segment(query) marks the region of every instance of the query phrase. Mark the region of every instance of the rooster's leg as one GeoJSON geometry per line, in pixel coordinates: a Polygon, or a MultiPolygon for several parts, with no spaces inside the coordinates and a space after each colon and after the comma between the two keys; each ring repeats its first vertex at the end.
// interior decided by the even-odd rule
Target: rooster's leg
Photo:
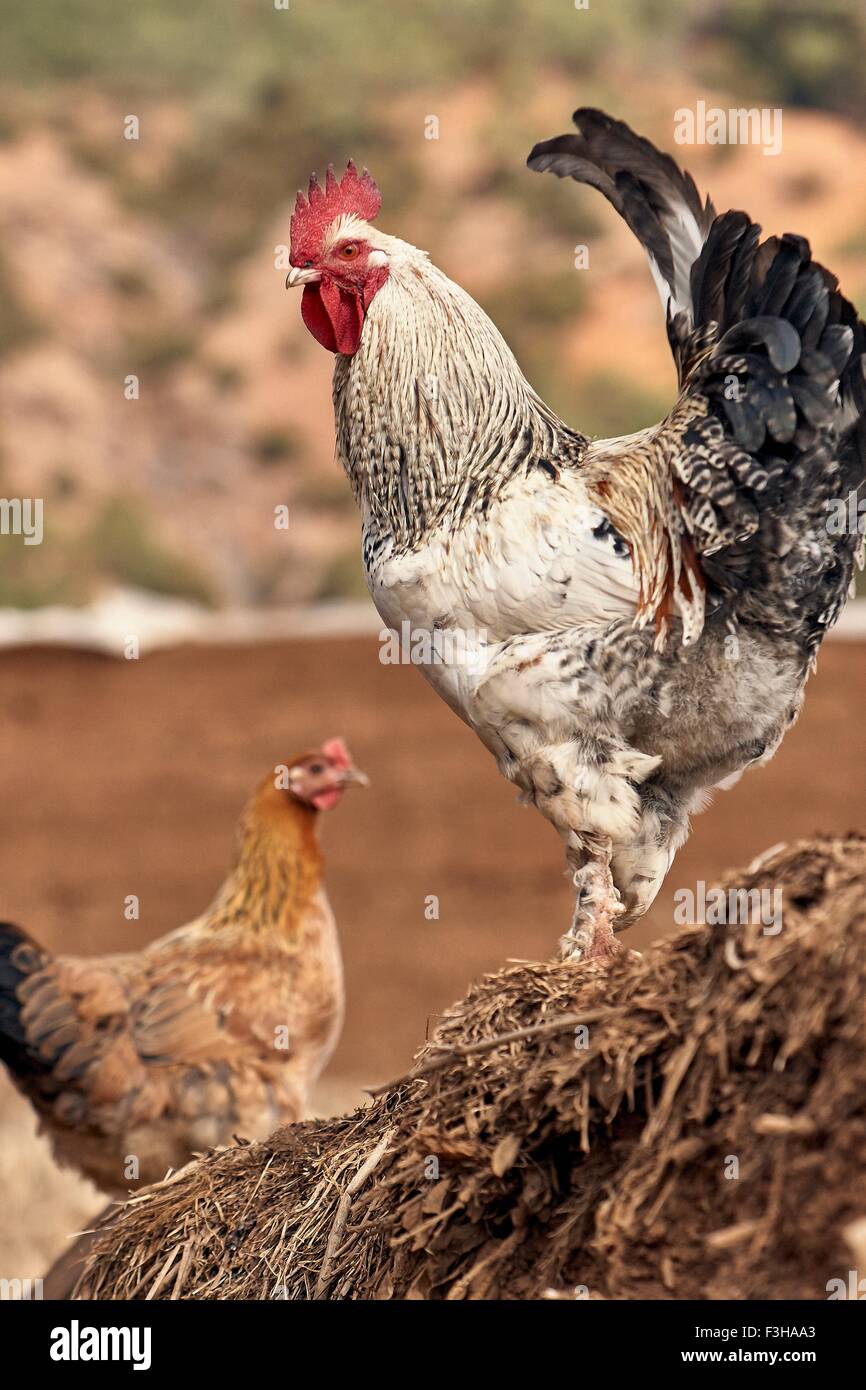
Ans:
{"type": "Polygon", "coordinates": [[[610,841],[594,842],[588,857],[583,855],[578,858],[569,850],[568,858],[576,891],[575,907],[569,931],[560,939],[561,958],[579,962],[596,959],[609,959],[621,949],[614,935],[614,921],[625,911],[620,896],[613,882],[610,865],[611,851],[610,841]]]}

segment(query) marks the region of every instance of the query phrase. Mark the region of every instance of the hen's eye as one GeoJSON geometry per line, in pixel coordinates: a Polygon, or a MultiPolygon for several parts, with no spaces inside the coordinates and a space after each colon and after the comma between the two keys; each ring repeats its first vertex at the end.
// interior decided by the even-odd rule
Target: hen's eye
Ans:
{"type": "Polygon", "coordinates": [[[324,770],[323,764],[317,762],[310,765],[309,769],[312,774],[316,775],[321,774],[324,770]]]}
{"type": "Polygon", "coordinates": [[[351,260],[357,257],[359,253],[359,246],[355,243],[349,243],[340,248],[340,254],[344,259],[351,260]]]}

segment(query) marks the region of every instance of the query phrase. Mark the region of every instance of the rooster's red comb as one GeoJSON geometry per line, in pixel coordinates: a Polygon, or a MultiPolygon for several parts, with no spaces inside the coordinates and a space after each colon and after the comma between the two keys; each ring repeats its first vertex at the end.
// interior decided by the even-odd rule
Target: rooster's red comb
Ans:
{"type": "Polygon", "coordinates": [[[328,166],[324,189],[320,184],[315,173],[311,176],[307,194],[299,191],[291,220],[290,233],[293,258],[305,259],[319,251],[325,230],[338,217],[345,214],[355,215],[366,221],[373,221],[381,207],[381,196],[375,182],[365,167],[360,175],[351,159],[341,179],[336,178],[332,164],[328,166]]]}

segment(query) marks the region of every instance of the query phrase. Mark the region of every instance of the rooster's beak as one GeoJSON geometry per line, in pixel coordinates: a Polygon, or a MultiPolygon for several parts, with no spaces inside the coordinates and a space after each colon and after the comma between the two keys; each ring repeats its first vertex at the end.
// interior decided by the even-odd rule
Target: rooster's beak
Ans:
{"type": "Polygon", "coordinates": [[[321,278],[321,272],[317,269],[313,267],[293,267],[289,272],[286,279],[286,288],[291,288],[307,284],[318,282],[321,278]]]}

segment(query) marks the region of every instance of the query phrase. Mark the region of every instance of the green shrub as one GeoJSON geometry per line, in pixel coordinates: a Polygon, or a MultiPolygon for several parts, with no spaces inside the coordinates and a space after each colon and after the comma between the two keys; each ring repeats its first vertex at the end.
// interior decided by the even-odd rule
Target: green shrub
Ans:
{"type": "Polygon", "coordinates": [[[169,549],[153,535],[152,524],[142,503],[130,497],[118,495],[106,501],[90,527],[86,539],[86,548],[97,572],[120,583],[159,594],[183,597],[208,605],[214,605],[214,593],[210,582],[193,562],[169,549]]]}
{"type": "Polygon", "coordinates": [[[265,468],[293,460],[299,454],[299,443],[296,433],[289,429],[281,426],[266,429],[259,432],[253,437],[251,446],[254,459],[259,466],[265,468]]]}
{"type": "Polygon", "coordinates": [[[369,596],[363,571],[359,548],[353,547],[339,555],[329,564],[324,573],[315,596],[318,600],[332,600],[342,598],[357,598],[369,596]]]}
{"type": "Polygon", "coordinates": [[[30,314],[20,301],[13,286],[11,274],[4,260],[0,257],[0,357],[21,349],[41,335],[43,328],[30,314]]]}

